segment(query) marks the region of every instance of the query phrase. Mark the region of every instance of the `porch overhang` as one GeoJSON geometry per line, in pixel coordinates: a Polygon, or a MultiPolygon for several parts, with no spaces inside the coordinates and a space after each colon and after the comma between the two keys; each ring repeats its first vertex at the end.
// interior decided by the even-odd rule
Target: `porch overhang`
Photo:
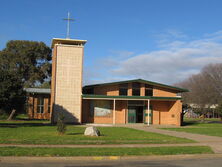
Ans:
{"type": "Polygon", "coordinates": [[[90,99],[107,100],[115,100],[113,99],[118,100],[144,100],[144,101],[148,100],[152,100],[167,101],[174,101],[183,99],[179,96],[173,97],[167,97],[151,96],[115,96],[99,95],[83,94],[82,97],[82,99],[90,99]]]}

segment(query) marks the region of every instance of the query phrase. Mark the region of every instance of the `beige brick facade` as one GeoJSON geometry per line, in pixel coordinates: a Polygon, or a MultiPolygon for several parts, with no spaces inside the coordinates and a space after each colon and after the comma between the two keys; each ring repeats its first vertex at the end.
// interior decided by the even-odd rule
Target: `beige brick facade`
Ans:
{"type": "Polygon", "coordinates": [[[62,113],[65,117],[65,122],[74,123],[81,123],[81,114],[82,96],[81,98],[82,92],[82,72],[84,48],[82,41],[65,39],[54,39],[53,42],[54,52],[52,66],[53,66],[52,73],[52,89],[51,93],[52,98],[52,107],[53,113],[52,111],[53,122],[57,121],[59,113],[62,113]]]}

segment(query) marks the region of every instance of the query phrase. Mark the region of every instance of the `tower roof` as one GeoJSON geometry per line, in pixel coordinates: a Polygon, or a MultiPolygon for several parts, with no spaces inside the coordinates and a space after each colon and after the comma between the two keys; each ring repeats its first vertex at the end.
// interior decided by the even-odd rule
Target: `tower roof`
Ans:
{"type": "Polygon", "coordinates": [[[59,44],[74,45],[83,45],[88,41],[86,40],[73,39],[69,39],[57,38],[53,38],[51,46],[51,48],[53,48],[55,44],[59,44]]]}

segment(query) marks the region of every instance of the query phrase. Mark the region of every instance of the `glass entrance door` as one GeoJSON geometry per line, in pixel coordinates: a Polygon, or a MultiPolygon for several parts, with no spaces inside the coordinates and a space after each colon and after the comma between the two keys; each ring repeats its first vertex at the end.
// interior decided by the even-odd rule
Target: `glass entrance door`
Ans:
{"type": "Polygon", "coordinates": [[[136,108],[132,106],[129,106],[128,109],[128,123],[136,123],[136,108]]]}

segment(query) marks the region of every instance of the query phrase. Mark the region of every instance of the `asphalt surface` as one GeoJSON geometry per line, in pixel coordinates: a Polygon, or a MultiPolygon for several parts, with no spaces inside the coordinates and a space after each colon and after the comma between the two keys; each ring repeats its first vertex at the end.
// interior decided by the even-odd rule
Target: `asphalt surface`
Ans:
{"type": "Polygon", "coordinates": [[[167,158],[160,159],[143,159],[133,160],[129,159],[109,160],[73,160],[69,159],[65,160],[66,159],[58,160],[45,160],[44,157],[41,161],[40,159],[36,160],[31,160],[18,162],[1,162],[0,160],[0,167],[80,167],[78,166],[85,167],[221,167],[222,165],[222,158],[220,157],[212,157],[206,158],[208,157],[200,158],[202,157],[197,157],[191,158],[193,157],[185,158],[177,158],[175,155],[175,158],[169,158],[167,161],[167,158]]]}

